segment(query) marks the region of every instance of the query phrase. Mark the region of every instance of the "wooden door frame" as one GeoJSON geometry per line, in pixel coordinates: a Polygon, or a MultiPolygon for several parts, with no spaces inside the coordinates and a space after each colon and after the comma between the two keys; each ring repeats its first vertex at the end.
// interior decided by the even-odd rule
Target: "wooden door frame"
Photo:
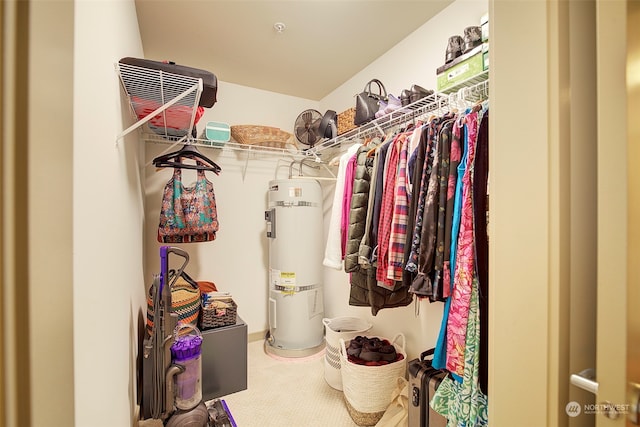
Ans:
{"type": "Polygon", "coordinates": [[[29,19],[30,1],[2,1],[2,17],[3,27],[1,44],[3,64],[1,77],[3,106],[1,115],[2,143],[0,154],[2,165],[1,187],[2,193],[0,208],[2,244],[0,248],[0,299],[3,317],[0,321],[0,329],[2,350],[0,354],[1,363],[0,376],[3,385],[0,389],[0,421],[5,425],[31,426],[31,398],[29,304],[29,287],[28,216],[24,213],[28,212],[28,139],[29,19]]]}

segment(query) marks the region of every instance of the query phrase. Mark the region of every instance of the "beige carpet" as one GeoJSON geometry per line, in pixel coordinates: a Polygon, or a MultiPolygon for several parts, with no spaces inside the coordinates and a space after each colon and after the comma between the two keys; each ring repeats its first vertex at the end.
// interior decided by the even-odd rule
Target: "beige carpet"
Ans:
{"type": "Polygon", "coordinates": [[[334,389],[327,384],[324,378],[324,352],[313,357],[302,360],[291,358],[284,360],[277,360],[264,352],[264,341],[260,340],[248,343],[248,386],[246,390],[222,397],[226,402],[236,422],[239,427],[352,427],[356,426],[347,412],[342,392],[334,389]]]}

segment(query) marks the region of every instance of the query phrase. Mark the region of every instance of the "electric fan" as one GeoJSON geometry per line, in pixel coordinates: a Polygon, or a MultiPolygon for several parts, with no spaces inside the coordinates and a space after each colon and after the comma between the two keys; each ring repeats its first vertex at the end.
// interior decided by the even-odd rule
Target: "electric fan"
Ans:
{"type": "Polygon", "coordinates": [[[330,139],[335,137],[337,133],[337,115],[335,111],[329,110],[323,115],[318,111],[314,109],[308,109],[299,114],[294,125],[294,131],[296,138],[301,144],[309,146],[310,149],[318,142],[323,139],[330,139]]]}

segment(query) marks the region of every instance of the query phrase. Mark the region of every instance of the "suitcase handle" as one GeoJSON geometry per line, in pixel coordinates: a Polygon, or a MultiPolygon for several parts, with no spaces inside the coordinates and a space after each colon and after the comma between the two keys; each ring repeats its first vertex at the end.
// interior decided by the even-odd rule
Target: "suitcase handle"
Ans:
{"type": "Polygon", "coordinates": [[[435,348],[431,348],[421,353],[420,358],[421,361],[424,361],[426,356],[432,356],[431,360],[432,359],[435,351],[435,348]]]}

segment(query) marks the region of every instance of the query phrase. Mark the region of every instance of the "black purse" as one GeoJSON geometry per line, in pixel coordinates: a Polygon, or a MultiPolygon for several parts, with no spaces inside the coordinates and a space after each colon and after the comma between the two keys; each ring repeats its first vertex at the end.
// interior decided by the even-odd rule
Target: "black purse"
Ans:
{"type": "Polygon", "coordinates": [[[374,118],[376,113],[379,109],[379,102],[382,101],[386,102],[388,98],[386,90],[382,82],[377,79],[371,79],[366,85],[363,92],[356,95],[356,103],[354,123],[357,126],[361,125],[370,121],[374,118]],[[372,83],[376,84],[378,88],[378,93],[373,93],[371,89],[372,83]]]}

